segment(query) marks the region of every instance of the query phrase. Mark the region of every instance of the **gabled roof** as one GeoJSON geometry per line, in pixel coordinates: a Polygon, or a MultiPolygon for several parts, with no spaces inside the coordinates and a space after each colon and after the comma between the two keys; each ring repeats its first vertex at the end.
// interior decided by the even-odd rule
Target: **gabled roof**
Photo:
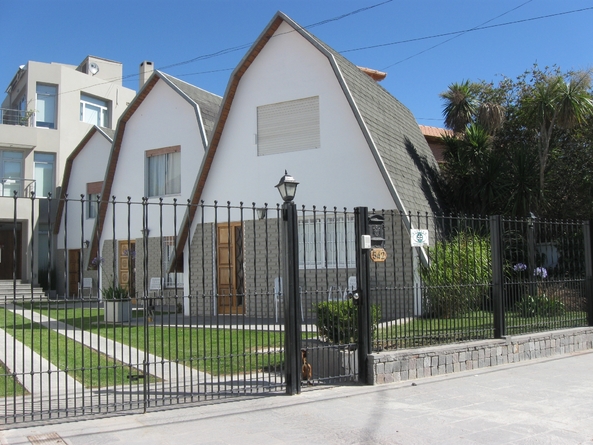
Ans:
{"type": "MultiPolygon", "coordinates": [[[[210,139],[210,133],[214,123],[214,117],[217,113],[217,108],[222,100],[220,96],[208,92],[159,71],[155,70],[120,118],[118,122],[113,140],[113,144],[106,172],[101,195],[101,203],[108,203],[111,193],[119,156],[127,123],[152,90],[160,79],[164,82],[194,107],[197,121],[204,148],[206,148],[210,139]]],[[[103,225],[108,205],[100,205],[92,236],[101,237],[103,225]]],[[[91,242],[92,248],[89,258],[97,256],[97,242],[91,242]]]]}
{"type": "Polygon", "coordinates": [[[75,159],[88,143],[95,133],[101,134],[105,137],[109,144],[113,143],[113,138],[115,131],[109,128],[93,126],[69,156],[66,161],[58,204],[54,228],[54,234],[58,235],[62,220],[62,215],[64,210],[64,206],[69,184],[72,171],[72,166],[75,159]]]}
{"type": "MultiPolygon", "coordinates": [[[[270,22],[232,73],[223,101],[210,145],[201,167],[191,199],[192,204],[186,217],[192,219],[194,215],[207,179],[240,79],[283,21],[289,25],[327,57],[339,83],[381,172],[388,188],[399,210],[406,212],[410,211],[431,212],[439,210],[439,203],[432,189],[433,174],[439,168],[411,112],[366,73],[279,11],[270,22]]],[[[185,222],[179,237],[178,252],[182,251],[188,235],[188,226],[185,222]]]]}

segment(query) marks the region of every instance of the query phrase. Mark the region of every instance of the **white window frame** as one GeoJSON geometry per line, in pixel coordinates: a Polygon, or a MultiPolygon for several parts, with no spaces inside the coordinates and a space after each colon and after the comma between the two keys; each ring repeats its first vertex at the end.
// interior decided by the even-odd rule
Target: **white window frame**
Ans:
{"type": "Polygon", "coordinates": [[[81,93],[80,100],[80,121],[83,122],[102,127],[109,127],[109,101],[101,98],[94,97],[85,93],[81,93]],[[96,119],[91,120],[90,110],[96,111],[96,119]]]}
{"type": "Polygon", "coordinates": [[[146,197],[159,197],[173,195],[179,195],[181,192],[181,146],[172,146],[146,151],[146,197]],[[155,169],[157,177],[154,178],[155,169]],[[162,167],[156,164],[157,161],[162,167]]]}
{"type": "MultiPolygon", "coordinates": [[[[57,104],[57,85],[38,83],[36,85],[36,103],[35,124],[36,127],[54,129],[56,128],[57,104]],[[44,121],[39,120],[40,116],[44,118],[44,121]],[[45,120],[48,118],[52,118],[49,120],[45,120]]],[[[21,114],[24,112],[23,117],[26,117],[26,110],[21,110],[21,114]]]]}
{"type": "MultiPolygon", "coordinates": [[[[174,258],[175,252],[175,237],[171,236],[163,237],[163,270],[167,270],[174,258]]],[[[164,274],[164,288],[175,288],[175,280],[177,276],[177,288],[183,288],[183,272],[171,272],[164,274]]]]}
{"type": "Polygon", "coordinates": [[[308,217],[299,220],[298,227],[299,261],[299,268],[304,269],[356,268],[355,241],[355,220],[353,215],[337,215],[337,219],[333,214],[329,216],[320,215],[315,217],[308,217]]]}
{"type": "Polygon", "coordinates": [[[54,153],[34,152],[34,164],[35,186],[35,196],[38,198],[47,198],[48,192],[53,193],[55,188],[56,164],[56,154],[54,153]],[[50,190],[48,191],[42,190],[42,186],[39,185],[39,180],[37,171],[38,165],[46,165],[50,166],[51,173],[50,186],[50,190]]]}

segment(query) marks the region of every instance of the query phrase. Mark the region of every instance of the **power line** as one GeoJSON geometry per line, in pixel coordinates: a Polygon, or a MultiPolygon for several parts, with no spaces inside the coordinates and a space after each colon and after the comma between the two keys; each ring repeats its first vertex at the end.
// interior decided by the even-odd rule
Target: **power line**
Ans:
{"type": "Polygon", "coordinates": [[[508,22],[500,24],[485,26],[481,26],[464,30],[456,31],[421,37],[374,45],[339,51],[340,53],[344,53],[364,50],[413,42],[459,34],[505,26],[532,21],[539,20],[547,18],[592,10],[593,7],[585,8],[558,13],[541,16],[525,19],[508,22]]]}
{"type": "MultiPolygon", "coordinates": [[[[198,56],[188,60],[175,63],[161,67],[159,70],[162,70],[195,62],[221,56],[233,52],[250,47],[254,42],[224,49],[208,54],[198,56]]],[[[304,28],[310,28],[323,25],[332,22],[366,11],[391,2],[394,0],[387,0],[382,2],[362,8],[328,19],[308,25],[304,28]]],[[[113,81],[122,80],[137,77],[138,73],[132,74],[115,78],[109,79],[106,82],[97,84],[96,86],[112,83],[113,81]]],[[[75,89],[68,91],[59,93],[59,95],[65,94],[73,92],[82,91],[82,89],[75,89]]],[[[225,71],[228,69],[224,69],[220,71],[225,71]]],[[[185,74],[181,76],[186,76],[185,74]]]]}
{"type": "Polygon", "coordinates": [[[446,43],[450,41],[460,37],[466,34],[471,31],[478,29],[478,28],[487,24],[516,10],[533,1],[534,0],[529,0],[524,3],[503,13],[476,26],[470,30],[456,35],[448,39],[419,52],[399,61],[380,69],[384,70],[404,62],[420,55],[446,43]]]}

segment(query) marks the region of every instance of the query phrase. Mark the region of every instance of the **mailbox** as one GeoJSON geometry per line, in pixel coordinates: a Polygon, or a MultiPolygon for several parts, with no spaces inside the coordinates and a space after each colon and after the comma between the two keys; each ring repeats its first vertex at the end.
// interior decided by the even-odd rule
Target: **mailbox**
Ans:
{"type": "Polygon", "coordinates": [[[380,215],[374,214],[369,216],[369,220],[368,220],[371,238],[371,247],[375,248],[376,247],[383,248],[385,245],[385,236],[384,217],[380,215]]]}

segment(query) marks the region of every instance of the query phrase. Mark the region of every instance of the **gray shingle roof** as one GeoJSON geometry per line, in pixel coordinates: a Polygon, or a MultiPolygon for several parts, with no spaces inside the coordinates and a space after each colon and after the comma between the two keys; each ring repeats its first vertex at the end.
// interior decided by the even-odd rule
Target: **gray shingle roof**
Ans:
{"type": "MultiPolygon", "coordinates": [[[[406,107],[375,81],[356,66],[327,45],[296,25],[299,32],[315,42],[334,58],[345,83],[342,87],[349,92],[352,100],[351,104],[359,113],[359,122],[364,132],[366,127],[369,145],[379,165],[384,164],[385,179],[393,194],[398,195],[402,210],[413,212],[440,212],[441,206],[435,191],[436,172],[438,171],[438,165],[430,148],[420,130],[419,126],[410,110],[406,107]]],[[[290,19],[286,18],[290,24],[290,19]]]]}
{"type": "Polygon", "coordinates": [[[208,140],[210,141],[216,118],[222,101],[222,97],[199,88],[172,76],[161,72],[161,74],[181,91],[185,94],[199,106],[201,114],[208,140]]]}

